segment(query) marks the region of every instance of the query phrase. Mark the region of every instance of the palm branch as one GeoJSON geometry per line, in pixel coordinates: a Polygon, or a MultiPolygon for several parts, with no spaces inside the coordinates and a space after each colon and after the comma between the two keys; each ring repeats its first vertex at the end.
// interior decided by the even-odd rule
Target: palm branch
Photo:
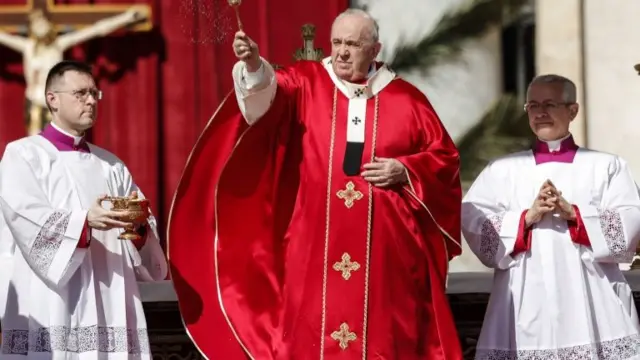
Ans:
{"type": "Polygon", "coordinates": [[[469,130],[464,136],[457,141],[457,146],[460,154],[461,170],[461,176],[464,188],[467,189],[470,184],[490,161],[505,154],[522,150],[531,147],[534,138],[529,128],[527,117],[517,96],[510,94],[506,94],[498,100],[476,125],[469,130]]]}
{"type": "MultiPolygon", "coordinates": [[[[454,11],[444,15],[436,25],[434,30],[417,42],[399,46],[389,64],[396,72],[406,72],[418,70],[426,74],[438,64],[455,60],[461,53],[463,45],[468,41],[483,36],[493,27],[508,23],[519,14],[524,6],[530,3],[530,0],[470,0],[454,11]]],[[[477,124],[473,127],[460,139],[456,141],[460,153],[461,165],[461,177],[465,190],[489,161],[504,154],[521,150],[531,146],[532,138],[522,105],[514,94],[505,94],[487,111],[477,124]]]]}
{"type": "Polygon", "coordinates": [[[486,34],[488,30],[497,25],[503,24],[519,13],[523,6],[528,4],[531,0],[469,0],[462,6],[444,15],[430,33],[416,43],[402,45],[397,48],[390,62],[390,67],[399,72],[405,72],[418,69],[426,73],[437,64],[455,59],[461,52],[463,46],[468,40],[480,37],[486,34]]]}

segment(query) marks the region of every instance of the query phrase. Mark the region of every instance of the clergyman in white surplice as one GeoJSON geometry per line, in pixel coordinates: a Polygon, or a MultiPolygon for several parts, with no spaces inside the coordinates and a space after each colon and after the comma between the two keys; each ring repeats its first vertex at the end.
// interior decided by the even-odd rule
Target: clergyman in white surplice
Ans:
{"type": "Polygon", "coordinates": [[[53,119],[40,134],[20,139],[7,145],[0,166],[0,207],[3,215],[0,219],[0,309],[2,332],[1,359],[151,359],[146,323],[137,282],[160,280],[166,278],[167,264],[158,240],[155,218],[151,215],[145,224],[137,224],[135,229],[141,236],[140,241],[120,240],[118,236],[128,224],[99,200],[107,196],[133,196],[144,197],[124,163],[111,153],[86,141],[83,136],[95,121],[97,103],[103,94],[97,89],[89,67],[81,63],[65,61],[51,68],[47,82],[46,95],[53,119]]]}
{"type": "Polygon", "coordinates": [[[543,359],[576,360],[598,359],[615,360],[640,358],[639,322],[631,290],[619,268],[619,263],[629,262],[634,254],[640,233],[640,199],[636,184],[625,160],[616,155],[577,147],[568,129],[578,111],[575,85],[569,80],[556,74],[536,77],[529,87],[526,106],[530,125],[537,138],[534,149],[507,155],[491,162],[477,178],[463,200],[463,234],[471,249],[485,265],[495,269],[493,288],[477,349],[476,359],[543,359]]]}

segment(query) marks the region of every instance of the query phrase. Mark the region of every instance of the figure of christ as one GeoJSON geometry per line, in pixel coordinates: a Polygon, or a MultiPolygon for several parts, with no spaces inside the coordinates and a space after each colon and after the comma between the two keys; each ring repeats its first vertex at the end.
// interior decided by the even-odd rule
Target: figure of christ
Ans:
{"type": "Polygon", "coordinates": [[[47,110],[44,87],[48,71],[56,64],[63,60],[64,52],[77,45],[98,37],[105,36],[119,29],[147,18],[146,8],[133,5],[130,9],[118,15],[103,19],[90,26],[64,34],[59,35],[53,23],[49,20],[41,9],[36,9],[29,15],[28,36],[22,36],[0,31],[0,44],[5,46],[21,54],[23,59],[23,69],[26,86],[25,96],[26,100],[26,111],[27,131],[29,135],[37,134],[50,119],[50,114],[47,110]]]}

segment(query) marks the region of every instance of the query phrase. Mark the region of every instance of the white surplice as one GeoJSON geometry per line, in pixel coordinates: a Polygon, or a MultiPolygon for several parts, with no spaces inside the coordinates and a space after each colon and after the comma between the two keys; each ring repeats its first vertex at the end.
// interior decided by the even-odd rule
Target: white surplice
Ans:
{"type": "Polygon", "coordinates": [[[8,144],[0,165],[0,206],[3,216],[0,231],[0,304],[2,335],[0,359],[151,359],[145,319],[137,281],[163,280],[167,272],[167,262],[158,241],[155,218],[151,217],[148,221],[152,231],[148,232],[146,244],[138,251],[131,242],[116,239],[122,229],[103,231],[91,230],[91,243],[87,249],[77,248],[88,210],[101,194],[125,197],[135,190],[142,196],[125,165],[114,154],[90,144],[91,153],[72,151],[59,151],[44,137],[35,135],[8,144]]]}
{"type": "Polygon", "coordinates": [[[640,232],[640,199],[637,187],[624,160],[614,155],[580,148],[572,163],[550,162],[537,165],[532,151],[516,153],[494,161],[483,170],[463,200],[462,220],[464,237],[472,250],[485,265],[495,269],[493,287],[477,349],[476,359],[544,359],[573,360],[597,359],[616,360],[640,358],[640,328],[631,290],[617,264],[630,261],[635,251],[640,232]],[[518,231],[521,214],[530,208],[546,178],[551,180],[568,202],[578,207],[592,247],[586,247],[572,242],[566,222],[554,214],[548,214],[532,228],[531,250],[511,257],[518,231]]]}

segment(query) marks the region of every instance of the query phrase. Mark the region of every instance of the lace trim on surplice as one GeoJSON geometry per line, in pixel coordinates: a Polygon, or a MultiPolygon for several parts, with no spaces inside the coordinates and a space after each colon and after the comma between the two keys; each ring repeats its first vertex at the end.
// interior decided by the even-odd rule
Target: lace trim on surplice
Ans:
{"type": "Polygon", "coordinates": [[[36,271],[46,275],[50,267],[57,252],[61,245],[68,226],[71,214],[61,210],[55,210],[48,218],[38,234],[29,254],[29,257],[36,271]]]}
{"type": "Polygon", "coordinates": [[[630,262],[635,254],[627,250],[627,244],[625,238],[621,216],[617,210],[607,209],[602,209],[598,208],[598,212],[601,229],[606,243],[612,258],[617,261],[624,262],[630,262]]]}
{"type": "Polygon", "coordinates": [[[640,355],[640,335],[632,335],[623,338],[592,344],[588,344],[557,349],[529,350],[506,350],[484,349],[477,349],[476,353],[475,360],[582,360],[589,360],[593,359],[602,360],[616,360],[627,359],[635,356],[640,355]]]}
{"type": "Polygon", "coordinates": [[[494,214],[487,217],[487,218],[483,223],[481,228],[480,251],[480,255],[485,262],[485,264],[493,264],[500,246],[500,233],[503,220],[505,214],[494,214]]]}
{"type": "Polygon", "coordinates": [[[41,328],[34,330],[20,330],[8,329],[2,331],[2,339],[1,350],[2,354],[23,355],[30,353],[49,353],[57,351],[79,353],[94,351],[110,353],[146,354],[150,353],[147,329],[130,329],[123,327],[105,327],[93,326],[73,328],[62,326],[54,326],[49,328],[41,328]]]}

